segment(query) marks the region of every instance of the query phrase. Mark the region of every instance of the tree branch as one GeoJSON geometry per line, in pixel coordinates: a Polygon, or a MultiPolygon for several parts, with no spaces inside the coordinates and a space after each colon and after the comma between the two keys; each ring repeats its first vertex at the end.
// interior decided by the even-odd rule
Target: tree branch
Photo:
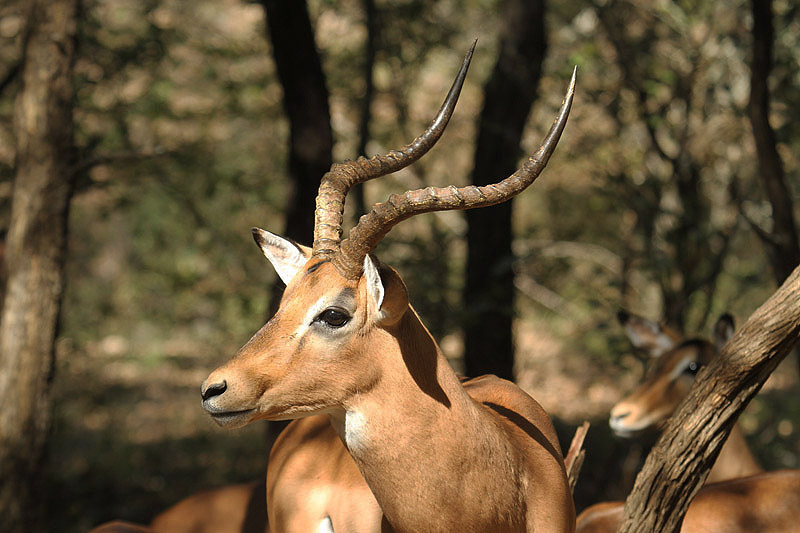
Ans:
{"type": "Polygon", "coordinates": [[[800,268],[796,268],[785,282],[745,323],[711,363],[700,372],[695,386],[671,419],[649,456],[626,503],[621,533],[648,531],[656,533],[678,531],[689,504],[701,486],[737,418],[776,367],[796,344],[800,335],[800,268]]]}

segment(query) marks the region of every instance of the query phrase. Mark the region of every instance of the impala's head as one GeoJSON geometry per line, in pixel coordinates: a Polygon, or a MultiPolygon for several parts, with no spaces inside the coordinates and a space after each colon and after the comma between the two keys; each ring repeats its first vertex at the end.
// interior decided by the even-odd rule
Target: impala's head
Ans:
{"type": "Polygon", "coordinates": [[[396,335],[396,327],[409,310],[407,290],[395,270],[380,264],[371,254],[381,239],[399,222],[417,214],[434,211],[475,208],[506,201],[526,188],[545,167],[565,126],[574,93],[575,74],[558,116],[537,152],[519,170],[501,182],[484,187],[472,186],[422,189],[391,196],[387,202],[377,204],[351,230],[347,239],[341,240],[345,196],[353,185],[399,170],[419,159],[439,139],[454,109],[472,54],[470,49],[440,111],[423,134],[398,151],[334,165],[322,178],[316,202],[313,248],[306,248],[259,229],[253,229],[255,240],[287,286],[277,312],[230,361],[210,374],[202,386],[203,406],[221,426],[239,426],[256,419],[280,419],[295,418],[345,407],[348,398],[368,389],[380,379],[380,365],[376,364],[396,335]]]}
{"type": "Polygon", "coordinates": [[[674,340],[674,334],[663,332],[661,326],[634,315],[625,314],[620,316],[627,334],[636,347],[645,332],[654,342],[650,343],[653,349],[662,353],[651,358],[646,379],[630,394],[612,408],[609,423],[614,432],[620,436],[627,437],[658,428],[671,416],[683,399],[687,396],[699,369],[710,361],[733,333],[733,318],[727,314],[721,316],[714,328],[714,342],[698,339],[680,341],[674,340]]]}
{"type": "Polygon", "coordinates": [[[378,366],[368,364],[371,350],[387,341],[385,332],[398,322],[409,308],[406,288],[394,270],[380,264],[369,255],[364,258],[362,275],[352,279],[342,275],[329,257],[312,255],[309,249],[262,230],[253,228],[254,238],[287,286],[278,311],[229,362],[211,373],[202,388],[203,406],[221,426],[238,426],[259,418],[270,419],[297,418],[342,405],[353,395],[368,388],[379,379],[378,366]]]}

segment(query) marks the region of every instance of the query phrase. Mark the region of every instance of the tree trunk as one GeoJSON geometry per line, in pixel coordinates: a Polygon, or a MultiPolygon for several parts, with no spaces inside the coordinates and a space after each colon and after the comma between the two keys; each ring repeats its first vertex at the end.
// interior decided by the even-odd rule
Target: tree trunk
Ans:
{"type": "Polygon", "coordinates": [[[777,149],[775,134],[769,122],[769,93],[767,81],[772,67],[772,54],[774,35],[772,20],[772,0],[752,0],[753,28],[753,55],[751,63],[751,89],[748,112],[756,145],[759,167],[759,174],[772,209],[773,226],[767,248],[768,255],[778,284],[782,283],[800,262],[800,243],[793,215],[792,197],[786,184],[783,164],[777,149]]]}
{"type": "Polygon", "coordinates": [[[77,0],[37,0],[32,6],[22,75],[23,83],[15,106],[15,128],[17,151],[11,216],[5,251],[7,278],[6,294],[0,318],[0,394],[5,404],[0,413],[0,525],[8,532],[42,530],[42,465],[51,419],[50,387],[54,365],[54,344],[62,293],[68,209],[74,181],[72,169],[74,162],[72,107],[72,67],[75,51],[77,12],[77,0]]]}
{"type": "Polygon", "coordinates": [[[627,500],[620,532],[678,532],[689,504],[703,483],[735,421],[772,372],[798,341],[800,334],[800,266],[783,284],[745,323],[711,363],[698,374],[698,380],[690,393],[670,420],[646,461],[627,500]]]}
{"type": "MultiPolygon", "coordinates": [[[[361,0],[365,11],[365,19],[367,34],[364,51],[365,52],[364,69],[365,90],[359,120],[359,140],[356,152],[358,156],[366,156],[366,146],[370,139],[371,106],[374,95],[374,70],[377,47],[378,27],[375,0],[361,0]]],[[[362,183],[353,187],[349,194],[352,198],[354,209],[354,222],[357,223],[361,215],[367,212],[364,189],[366,184],[362,183]]]]}
{"type": "MultiPolygon", "coordinates": [[[[546,48],[544,21],[544,0],[508,0],[504,7],[504,24],[498,60],[484,90],[484,106],[481,114],[472,180],[477,186],[491,183],[514,172],[519,162],[522,133],[536,95],[546,48]]],[[[511,249],[512,237],[512,201],[495,206],[466,211],[468,254],[463,298],[465,314],[463,323],[465,371],[470,376],[490,373],[512,380],[514,360],[512,336],[512,323],[514,311],[513,254],[511,249]]]]}
{"type": "MultiPolygon", "coordinates": [[[[328,100],[328,94],[306,2],[281,0],[261,0],[265,9],[268,33],[272,44],[273,56],[283,92],[283,100],[290,127],[289,166],[289,177],[292,190],[289,199],[283,236],[309,246],[313,239],[315,200],[321,177],[331,168],[333,141],[328,100]]],[[[269,448],[287,423],[283,422],[270,422],[267,431],[267,444],[269,448]]],[[[273,289],[270,308],[272,314],[277,310],[283,286],[279,279],[273,289]]]]}
{"type": "Polygon", "coordinates": [[[293,187],[288,206],[284,236],[310,245],[313,235],[315,200],[321,177],[330,169],[332,162],[332,134],[327,90],[319,56],[316,46],[307,7],[305,2],[279,0],[261,0],[266,12],[267,24],[278,75],[283,91],[283,100],[290,126],[289,178],[293,187]]]}

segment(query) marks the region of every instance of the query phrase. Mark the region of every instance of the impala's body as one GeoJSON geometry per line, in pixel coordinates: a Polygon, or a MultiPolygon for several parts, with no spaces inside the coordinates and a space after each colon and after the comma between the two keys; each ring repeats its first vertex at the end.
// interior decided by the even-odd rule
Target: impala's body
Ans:
{"type": "MultiPolygon", "coordinates": [[[[480,531],[571,530],[571,500],[558,441],[548,416],[532,398],[509,382],[487,375],[463,386],[413,309],[408,305],[407,292],[398,275],[392,269],[365,266],[382,284],[382,303],[374,289],[379,281],[366,276],[354,283],[341,277],[330,262],[311,259],[292,277],[276,316],[228,363],[210,375],[205,390],[221,390],[224,382],[224,392],[207,398],[204,405],[220,425],[237,426],[259,418],[278,419],[321,413],[326,413],[391,525],[398,531],[480,531]],[[325,322],[325,313],[334,309],[350,318],[339,327],[325,322]],[[317,370],[306,377],[290,370],[311,365],[317,370]],[[556,497],[562,502],[559,506],[536,505],[556,497]],[[463,509],[483,509],[482,513],[465,514],[463,509]],[[294,326],[284,330],[282,320],[288,320],[294,326]]],[[[335,325],[342,319],[332,313],[335,325]]]]}
{"type": "Polygon", "coordinates": [[[322,525],[328,521],[334,530],[355,533],[375,533],[381,531],[382,511],[355,463],[332,426],[327,415],[318,415],[295,420],[282,432],[272,448],[267,475],[267,501],[271,531],[288,533],[307,531],[318,531],[322,525]]]}
{"type": "MultiPolygon", "coordinates": [[[[690,504],[681,527],[680,533],[786,533],[800,530],[800,470],[781,470],[704,485],[690,504]]],[[[622,521],[624,502],[605,502],[588,507],[578,516],[576,533],[613,533],[617,531],[622,521]]]]}
{"type": "Polygon", "coordinates": [[[91,533],[270,533],[267,521],[265,480],[255,482],[225,486],[198,492],[184,499],[157,515],[147,526],[117,520],[102,524],[92,529],[91,533]]]}
{"type": "Polygon", "coordinates": [[[264,533],[269,531],[267,521],[265,484],[263,479],[255,482],[231,485],[199,492],[188,497],[159,514],[152,520],[150,527],[157,533],[264,533]]]}
{"type": "MultiPolygon", "coordinates": [[[[736,423],[722,448],[702,488],[690,505],[681,529],[681,533],[774,533],[800,530],[800,470],[786,470],[764,473],[749,450],[740,427],[736,423]]],[[[698,371],[712,359],[733,334],[733,319],[728,315],[723,315],[714,327],[713,343],[702,339],[682,340],[673,332],[655,323],[628,313],[620,313],[619,319],[633,345],[649,353],[651,360],[648,376],[634,391],[612,408],[609,423],[616,433],[625,437],[660,428],[672,414],[689,391],[698,371]]],[[[593,505],[581,512],[577,520],[577,533],[611,533],[617,531],[622,519],[624,502],[604,502],[593,505]]]]}
{"type": "MultiPolygon", "coordinates": [[[[453,109],[469,63],[470,52],[439,114],[421,136],[402,149],[381,156],[335,165],[322,179],[317,200],[313,248],[309,249],[254,228],[255,239],[287,286],[277,313],[228,363],[211,373],[202,387],[203,406],[220,426],[237,427],[259,419],[276,420],[326,415],[382,512],[382,529],[400,532],[476,532],[573,531],[574,509],[558,441],[549,417],[531,397],[511,383],[488,375],[463,386],[408,301],[407,289],[397,273],[370,254],[394,225],[411,216],[437,210],[474,208],[504,202],[527,187],[544,168],[564,127],[574,91],[574,77],[558,117],[538,152],[510,177],[488,187],[430,188],[394,195],[385,203],[378,204],[351,230],[348,239],[341,240],[344,199],[352,185],[398,170],[422,156],[440,136],[453,109]]],[[[364,490],[353,484],[353,470],[319,471],[319,484],[312,488],[323,502],[330,502],[331,486],[364,490]]],[[[319,530],[345,531],[348,513],[332,503],[311,514],[319,530]]],[[[292,486],[271,469],[281,461],[275,454],[270,463],[270,502],[296,500],[277,493],[276,485],[292,486]]],[[[330,445],[322,464],[337,464],[343,448],[330,445]]]]}

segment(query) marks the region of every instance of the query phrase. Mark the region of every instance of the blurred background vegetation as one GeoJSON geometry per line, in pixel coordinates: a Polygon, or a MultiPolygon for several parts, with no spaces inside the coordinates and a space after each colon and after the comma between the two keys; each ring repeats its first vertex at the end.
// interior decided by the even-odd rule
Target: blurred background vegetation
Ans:
{"type": "MultiPolygon", "coordinates": [[[[79,18],[74,101],[75,143],[83,163],[70,210],[65,294],[57,343],[53,426],[48,453],[47,518],[51,531],[82,531],[114,516],[143,522],[179,499],[201,489],[262,476],[266,468],[265,430],[257,424],[234,432],[219,430],[200,409],[199,386],[209,371],[229,358],[267,318],[275,276],[248,235],[251,225],[282,233],[291,191],[287,176],[289,131],[262,4],[238,0],[83,0],[79,18]]],[[[769,243],[774,207],[764,191],[748,109],[753,41],[751,11],[748,2],[604,0],[572,0],[546,3],[547,47],[536,99],[522,135],[522,150],[534,152],[559,106],[574,65],[578,65],[578,89],[569,124],[552,161],[537,183],[514,201],[512,272],[517,295],[513,318],[516,380],[552,414],[565,440],[584,418],[592,421],[586,463],[576,496],[578,507],[626,495],[648,441],[620,441],[606,430],[608,409],[635,385],[643,369],[614,319],[620,307],[666,322],[689,335],[706,336],[719,314],[730,311],[740,323],[774,291],[779,276],[769,243]]],[[[477,51],[454,118],[440,143],[415,166],[363,188],[367,206],[410,187],[469,183],[485,84],[498,54],[505,21],[502,0],[375,1],[375,36],[368,155],[399,147],[421,132],[435,113],[468,46],[478,37],[477,51]]],[[[462,366],[467,223],[462,212],[412,218],[393,231],[378,253],[403,274],[414,304],[457,367],[462,366]]],[[[308,7],[329,95],[334,160],[357,157],[366,79],[367,3],[359,0],[309,0],[308,7]]],[[[800,17],[794,1],[774,0],[774,63],[769,79],[771,120],[792,206],[800,204],[800,17]]],[[[797,359],[789,357],[742,418],[745,433],[766,468],[797,467],[800,459],[797,359]]],[[[8,229],[15,161],[14,112],[26,1],[12,0],[0,7],[0,57],[7,79],[0,94],[0,233],[8,229]]]]}

